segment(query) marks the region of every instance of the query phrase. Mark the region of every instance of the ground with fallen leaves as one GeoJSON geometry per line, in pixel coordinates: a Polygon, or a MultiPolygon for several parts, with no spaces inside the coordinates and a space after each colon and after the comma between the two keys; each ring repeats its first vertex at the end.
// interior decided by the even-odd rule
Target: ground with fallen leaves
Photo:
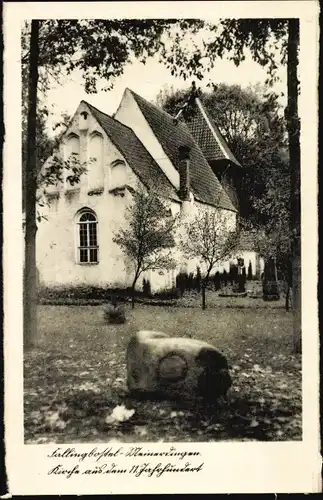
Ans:
{"type": "Polygon", "coordinates": [[[233,299],[223,302],[209,293],[210,307],[203,312],[199,307],[199,298],[193,303],[171,308],[138,304],[133,311],[126,305],[127,324],[121,325],[106,325],[102,306],[39,306],[38,323],[42,341],[38,347],[25,352],[25,442],[33,443],[107,442],[111,440],[125,442],[165,441],[274,440],[301,440],[301,357],[292,354],[292,315],[284,310],[283,302],[266,303],[259,299],[233,299]],[[211,343],[227,356],[233,381],[227,401],[219,401],[217,405],[206,407],[180,402],[156,401],[139,401],[130,397],[126,385],[125,350],[131,334],[140,329],[154,329],[181,336],[198,338],[211,343]]]}

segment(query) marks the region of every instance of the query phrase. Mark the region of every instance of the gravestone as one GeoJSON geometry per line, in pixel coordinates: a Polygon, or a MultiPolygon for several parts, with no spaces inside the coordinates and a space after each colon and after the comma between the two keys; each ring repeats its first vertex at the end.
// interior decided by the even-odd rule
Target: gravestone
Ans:
{"type": "Polygon", "coordinates": [[[237,261],[237,270],[234,284],[232,288],[232,291],[237,294],[245,294],[246,292],[245,288],[246,280],[246,271],[243,258],[238,258],[237,261]]]}
{"type": "Polygon", "coordinates": [[[273,258],[269,258],[265,263],[263,281],[263,301],[276,301],[280,299],[279,288],[277,276],[277,272],[275,260],[273,258]]]}
{"type": "Polygon", "coordinates": [[[231,379],[228,368],[226,357],[211,345],[205,342],[188,338],[172,337],[162,332],[150,331],[139,331],[130,338],[127,350],[127,382],[129,391],[136,396],[145,396],[154,398],[175,399],[195,399],[202,398],[206,400],[214,400],[221,396],[226,394],[231,385],[231,379]]]}

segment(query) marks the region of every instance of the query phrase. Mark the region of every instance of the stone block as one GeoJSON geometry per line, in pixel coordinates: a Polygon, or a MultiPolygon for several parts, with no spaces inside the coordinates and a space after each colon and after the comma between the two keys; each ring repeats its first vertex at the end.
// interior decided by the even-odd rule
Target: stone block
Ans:
{"type": "Polygon", "coordinates": [[[193,399],[202,398],[206,400],[215,400],[220,396],[226,394],[231,385],[231,379],[228,368],[226,357],[211,345],[202,341],[188,338],[172,337],[162,332],[152,331],[139,331],[130,338],[127,350],[127,382],[129,391],[135,395],[171,399],[193,399]]]}
{"type": "Polygon", "coordinates": [[[263,286],[263,300],[266,301],[277,301],[280,299],[279,288],[278,282],[273,280],[274,281],[264,281],[263,286]]]}

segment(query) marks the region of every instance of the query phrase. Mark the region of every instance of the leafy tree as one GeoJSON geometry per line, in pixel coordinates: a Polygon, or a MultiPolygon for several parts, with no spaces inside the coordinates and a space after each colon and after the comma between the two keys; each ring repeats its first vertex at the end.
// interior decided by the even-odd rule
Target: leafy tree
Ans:
{"type": "Polygon", "coordinates": [[[264,222],[261,226],[253,224],[253,229],[257,229],[254,234],[258,252],[264,257],[265,261],[270,261],[274,259],[280,279],[285,281],[286,292],[285,299],[286,310],[290,309],[290,290],[292,285],[291,266],[292,259],[291,248],[292,235],[290,224],[290,182],[289,173],[279,174],[277,171],[277,176],[273,175],[272,179],[268,179],[268,185],[263,197],[255,202],[255,206],[258,212],[263,215],[264,222]]]}
{"type": "Polygon", "coordinates": [[[185,223],[185,235],[181,243],[181,248],[185,257],[189,259],[198,259],[201,275],[202,308],[206,309],[206,290],[211,273],[215,266],[221,264],[231,256],[237,246],[238,236],[236,231],[230,228],[228,216],[223,210],[217,212],[204,211],[195,215],[191,221],[185,223]]]}
{"type": "MultiPolygon", "coordinates": [[[[97,19],[93,20],[44,20],[40,22],[39,41],[40,50],[38,62],[40,70],[44,69],[57,79],[62,74],[69,74],[76,69],[84,76],[85,92],[90,93],[95,93],[99,90],[108,90],[112,89],[117,77],[121,76],[126,65],[132,62],[135,57],[144,64],[147,58],[158,55],[168,66],[172,72],[172,60],[167,42],[170,34],[174,35],[177,31],[176,42],[180,42],[187,32],[194,34],[203,26],[203,22],[196,20],[157,19],[111,19],[97,19]],[[102,87],[98,87],[98,81],[102,82],[102,87]]],[[[28,59],[29,51],[28,46],[22,57],[23,62],[28,59]]]]}
{"type": "MultiPolygon", "coordinates": [[[[37,186],[38,190],[37,197],[37,206],[43,206],[46,202],[42,196],[44,188],[63,180],[64,169],[69,170],[75,174],[75,169],[77,162],[77,158],[74,158],[64,163],[57,153],[56,149],[62,134],[61,132],[50,138],[47,128],[47,120],[49,112],[44,100],[49,86],[49,73],[38,67],[37,100],[36,125],[36,156],[37,186]],[[51,167],[42,170],[43,164],[52,155],[51,167]]],[[[24,179],[26,167],[27,155],[27,142],[28,96],[28,66],[27,59],[23,59],[21,68],[22,80],[22,178],[24,179]]],[[[30,30],[31,26],[26,22],[23,28],[21,39],[23,53],[27,52],[29,45],[30,30]]],[[[70,121],[70,116],[62,113],[60,122],[56,123],[54,127],[55,130],[63,126],[63,133],[70,121]]],[[[69,172],[67,176],[72,183],[77,181],[77,176],[74,175],[74,180],[69,172]]],[[[25,211],[25,187],[23,182],[23,209],[25,211]]],[[[85,170],[80,168],[79,175],[85,170]]]]}
{"type": "Polygon", "coordinates": [[[133,194],[133,202],[126,209],[125,219],[127,224],[117,231],[114,236],[113,241],[118,245],[133,264],[134,268],[134,275],[132,285],[132,308],[134,308],[135,286],[141,274],[148,271],[164,270],[165,269],[169,270],[175,268],[175,262],[173,256],[173,249],[175,246],[174,231],[175,233],[177,219],[170,214],[165,204],[155,191],[151,189],[147,190],[140,186],[133,194]]]}
{"type": "MultiPolygon", "coordinates": [[[[55,143],[54,139],[49,137],[46,127],[46,122],[49,112],[48,108],[44,103],[44,98],[49,85],[49,74],[38,68],[37,95],[36,131],[36,144],[37,154],[36,159],[38,172],[43,162],[51,155],[55,143]]],[[[28,93],[29,63],[28,58],[23,58],[21,67],[22,85],[22,166],[23,174],[26,166],[27,146],[27,131],[28,109],[28,93]]],[[[22,51],[24,55],[27,51],[29,55],[30,34],[31,26],[26,22],[23,28],[21,37],[22,51]]]]}

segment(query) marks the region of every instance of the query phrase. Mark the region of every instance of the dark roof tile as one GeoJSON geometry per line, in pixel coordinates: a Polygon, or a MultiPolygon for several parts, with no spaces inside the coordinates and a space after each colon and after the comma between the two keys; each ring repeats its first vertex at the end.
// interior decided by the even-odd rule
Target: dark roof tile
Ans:
{"type": "Polygon", "coordinates": [[[227,159],[241,168],[241,165],[230,149],[216,124],[208,111],[201,101],[199,98],[195,104],[191,114],[185,120],[187,125],[202,151],[208,161],[221,160],[227,159]],[[215,133],[212,133],[211,127],[215,133]]]}

